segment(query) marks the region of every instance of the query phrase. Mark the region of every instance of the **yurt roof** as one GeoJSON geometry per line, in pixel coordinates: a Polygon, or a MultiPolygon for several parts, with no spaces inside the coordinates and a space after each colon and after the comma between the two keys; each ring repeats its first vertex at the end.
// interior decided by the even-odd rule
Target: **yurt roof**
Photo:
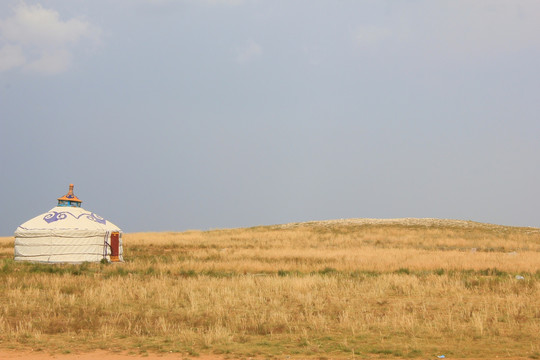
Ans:
{"type": "Polygon", "coordinates": [[[15,232],[15,236],[28,237],[40,236],[44,234],[62,237],[93,236],[104,234],[108,232],[121,231],[118,227],[109,221],[98,215],[79,206],[81,202],[73,193],[73,186],[71,183],[69,192],[66,196],[59,198],[59,205],[67,198],[76,204],[70,206],[57,206],[48,211],[29,220],[19,226],[15,232]]]}

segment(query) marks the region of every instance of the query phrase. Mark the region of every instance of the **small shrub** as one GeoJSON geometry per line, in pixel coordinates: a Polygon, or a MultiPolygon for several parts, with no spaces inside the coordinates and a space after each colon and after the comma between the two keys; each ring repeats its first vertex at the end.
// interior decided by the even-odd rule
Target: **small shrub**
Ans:
{"type": "Polygon", "coordinates": [[[404,274],[408,275],[410,274],[410,270],[407,268],[400,268],[394,272],[397,274],[404,274]]]}
{"type": "Polygon", "coordinates": [[[319,274],[324,275],[329,275],[337,273],[337,270],[335,268],[329,267],[327,267],[322,270],[319,271],[319,274]]]}
{"type": "Polygon", "coordinates": [[[185,278],[194,277],[198,276],[197,275],[197,273],[193,270],[181,270],[178,275],[185,278]]]}
{"type": "Polygon", "coordinates": [[[278,270],[278,276],[283,277],[287,276],[291,273],[288,271],[282,270],[278,270]]]}

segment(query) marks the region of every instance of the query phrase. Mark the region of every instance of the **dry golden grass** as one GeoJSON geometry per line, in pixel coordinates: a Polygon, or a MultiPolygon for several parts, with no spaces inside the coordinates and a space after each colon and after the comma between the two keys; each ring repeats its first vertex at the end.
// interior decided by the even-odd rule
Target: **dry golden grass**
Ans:
{"type": "Polygon", "coordinates": [[[199,232],[124,234],[125,264],[44,265],[13,262],[13,238],[0,238],[0,292],[0,346],[20,349],[29,347],[58,352],[101,348],[136,352],[169,351],[191,354],[214,353],[243,357],[283,358],[287,356],[306,358],[397,357],[424,358],[439,355],[482,358],[518,356],[540,358],[540,230],[460,222],[408,220],[390,222],[352,220],[199,232]]]}

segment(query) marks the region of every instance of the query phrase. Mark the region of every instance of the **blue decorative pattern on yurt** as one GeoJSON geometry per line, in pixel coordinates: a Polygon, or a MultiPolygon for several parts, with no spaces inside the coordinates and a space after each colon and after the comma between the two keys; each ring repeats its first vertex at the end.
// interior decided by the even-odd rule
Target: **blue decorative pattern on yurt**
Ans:
{"type": "Polygon", "coordinates": [[[84,213],[77,216],[67,211],[58,212],[52,211],[45,215],[43,219],[48,223],[50,223],[65,219],[69,215],[76,219],[79,219],[84,216],[89,220],[102,224],[106,225],[106,220],[103,218],[93,213],[84,213]]]}
{"type": "Polygon", "coordinates": [[[58,200],[58,205],[56,206],[63,207],[81,207],[81,203],[80,202],[60,200],[59,202],[58,200]]]}

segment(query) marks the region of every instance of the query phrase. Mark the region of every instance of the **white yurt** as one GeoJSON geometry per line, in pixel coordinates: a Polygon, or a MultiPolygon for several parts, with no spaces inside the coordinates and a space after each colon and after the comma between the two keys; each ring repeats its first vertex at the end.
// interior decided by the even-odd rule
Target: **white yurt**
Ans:
{"type": "Polygon", "coordinates": [[[15,232],[15,260],[48,263],[68,263],[99,262],[104,259],[111,262],[123,261],[122,230],[110,222],[90,211],[85,210],[81,206],[82,201],[73,194],[73,184],[69,184],[69,193],[58,199],[58,205],[45,213],[35,217],[20,225],[15,232]]]}

